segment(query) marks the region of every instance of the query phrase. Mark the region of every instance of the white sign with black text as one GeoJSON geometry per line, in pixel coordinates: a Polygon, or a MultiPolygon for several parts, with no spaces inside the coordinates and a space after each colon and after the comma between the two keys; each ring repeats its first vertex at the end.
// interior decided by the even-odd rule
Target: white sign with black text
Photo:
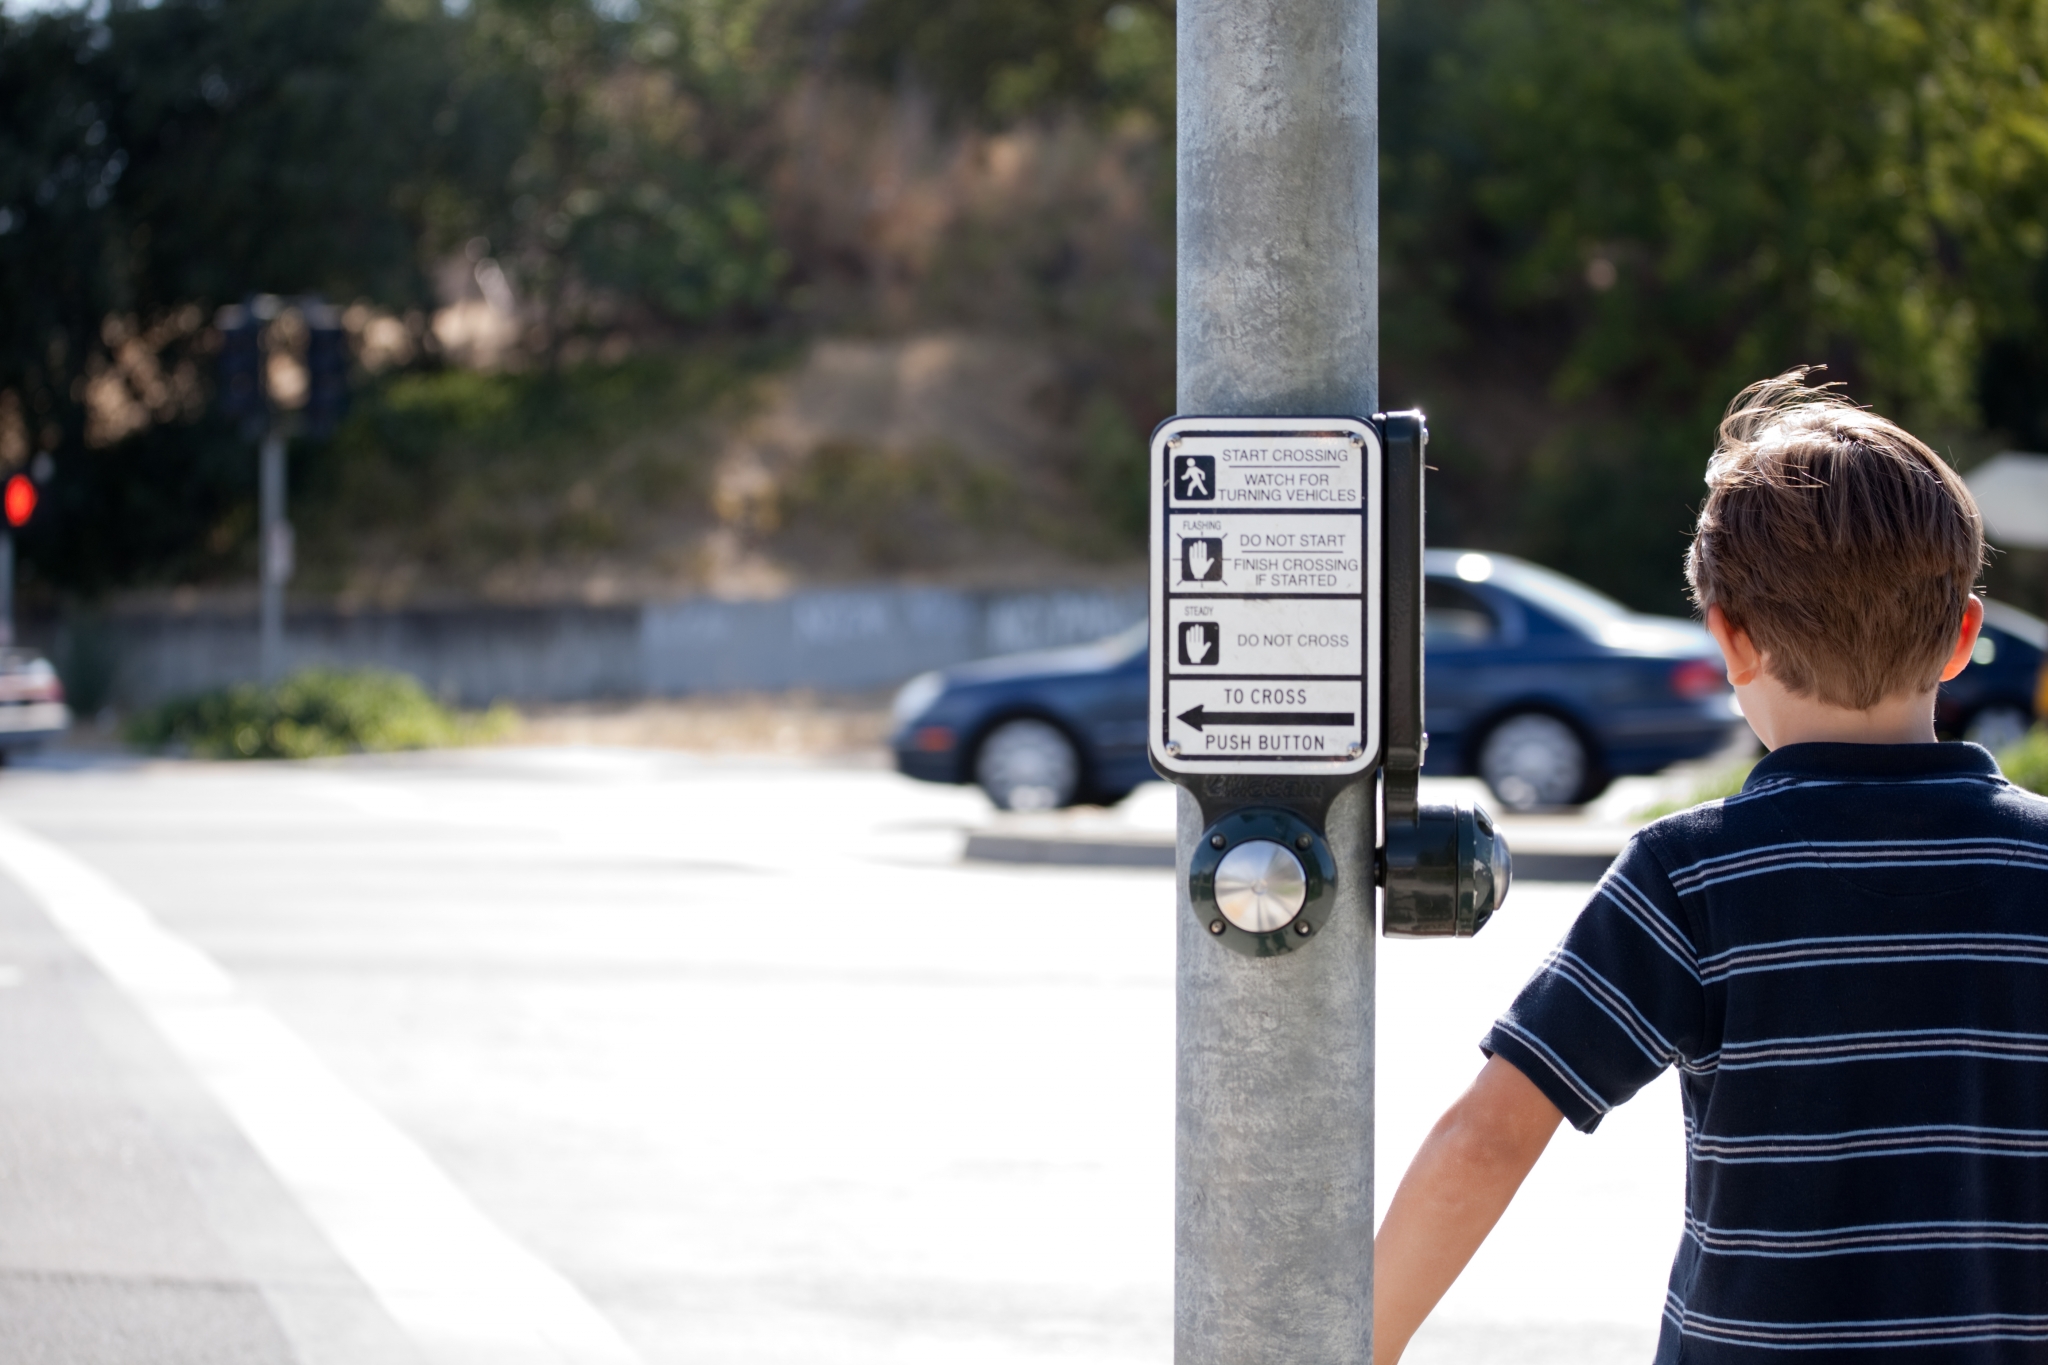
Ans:
{"type": "Polygon", "coordinates": [[[1379,743],[1380,444],[1370,423],[1346,418],[1193,418],[1173,418],[1155,432],[1152,448],[1151,752],[1159,767],[1172,772],[1342,775],[1363,770],[1377,762],[1379,743]]]}

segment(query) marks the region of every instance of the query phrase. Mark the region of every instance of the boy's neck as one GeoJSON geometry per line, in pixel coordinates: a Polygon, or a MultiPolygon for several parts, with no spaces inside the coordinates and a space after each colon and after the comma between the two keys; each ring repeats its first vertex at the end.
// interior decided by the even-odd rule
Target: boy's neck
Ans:
{"type": "Polygon", "coordinates": [[[1753,680],[1736,688],[1746,718],[1767,748],[1773,750],[1793,744],[1820,742],[1864,744],[1915,744],[1936,742],[1934,723],[1935,691],[1887,697],[1869,709],[1842,708],[1794,694],[1764,671],[1753,680]]]}

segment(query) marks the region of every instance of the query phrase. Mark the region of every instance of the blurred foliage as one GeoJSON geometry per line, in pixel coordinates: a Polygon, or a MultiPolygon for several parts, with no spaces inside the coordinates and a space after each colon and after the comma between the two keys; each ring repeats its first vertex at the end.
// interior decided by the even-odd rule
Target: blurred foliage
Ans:
{"type": "Polygon", "coordinates": [[[1076,106],[1110,115],[1141,111],[1170,127],[1173,104],[1173,8],[1170,0],[1008,0],[866,0],[865,4],[843,3],[834,16],[847,27],[842,41],[848,62],[881,81],[912,80],[929,88],[952,110],[989,123],[1004,123],[1058,105],[1076,106]]]}
{"type": "Polygon", "coordinates": [[[1740,793],[1756,763],[1756,759],[1748,759],[1702,777],[1681,797],[1657,802],[1635,813],[1638,818],[1649,820],[1682,811],[1707,802],[1728,798],[1740,793]]]}
{"type": "Polygon", "coordinates": [[[2048,730],[2038,726],[2029,731],[2019,742],[2000,751],[1996,756],[2000,768],[2008,780],[2025,789],[2042,794],[2048,794],[2048,730]]]}
{"type": "Polygon", "coordinates": [[[772,305],[787,262],[771,232],[761,181],[772,153],[772,105],[792,77],[793,36],[781,31],[796,9],[767,0],[654,0],[628,8],[537,0],[477,0],[470,10],[470,65],[520,93],[528,106],[516,157],[482,228],[522,283],[544,300],[545,336],[553,354],[580,326],[648,312],[669,323],[697,324],[759,316],[772,305]]]}
{"type": "MultiPolygon", "coordinates": [[[[248,450],[206,415],[211,310],[256,290],[320,290],[406,321],[412,369],[371,383],[349,428],[295,475],[310,546],[409,518],[422,545],[472,537],[478,558],[613,543],[635,496],[692,477],[678,460],[627,459],[594,483],[575,452],[708,402],[686,374],[672,395],[658,365],[591,366],[595,354],[698,354],[711,340],[856,332],[962,327],[1034,337],[1065,376],[1045,400],[1071,447],[1060,474],[1103,515],[1102,549],[1139,543],[1142,438],[1171,397],[1173,8],[1167,0],[420,0],[112,0],[95,10],[0,19],[0,465],[56,454],[47,508],[23,538],[24,578],[76,592],[245,571],[253,528],[248,450]],[[423,315],[440,299],[499,285],[517,302],[519,376],[450,372],[423,315]]],[[[1432,535],[1531,554],[1645,607],[1680,608],[1679,561],[1718,411],[1741,384],[1798,363],[1823,362],[1850,392],[1963,453],[2048,438],[2048,0],[1384,0],[1382,6],[1383,346],[1388,404],[1425,403],[1435,426],[1432,535]]],[[[904,454],[849,461],[827,453],[808,504],[967,506],[966,484],[904,454]]]]}
{"type": "Polygon", "coordinates": [[[949,445],[928,445],[907,450],[884,450],[844,441],[829,441],[815,451],[777,510],[798,534],[824,527],[852,533],[862,569],[890,572],[924,568],[944,562],[962,534],[979,539],[1013,526],[1024,512],[1017,487],[1006,469],[975,461],[949,445]]]}
{"type": "Polygon", "coordinates": [[[1149,448],[1148,435],[1132,422],[1127,408],[1107,392],[1098,389],[1083,406],[1078,423],[1078,446],[1081,459],[1079,483],[1090,504],[1098,510],[1111,531],[1127,543],[1144,543],[1150,515],[1149,448]]]}
{"type": "Polygon", "coordinates": [[[459,714],[440,704],[412,676],[376,670],[347,671],[315,669],[303,671],[273,685],[242,684],[171,701],[133,716],[126,727],[127,741],[141,748],[218,759],[297,758],[454,746],[500,739],[517,727],[517,714],[502,704],[482,713],[459,714]]]}
{"type": "Polygon", "coordinates": [[[16,534],[24,587],[55,585],[89,596],[132,585],[206,581],[254,570],[256,460],[249,444],[225,421],[206,416],[197,422],[154,425],[113,446],[75,448],[55,459],[33,519],[16,534]]]}
{"type": "MultiPolygon", "coordinates": [[[[551,368],[572,367],[567,345],[586,332],[634,329],[659,337],[759,320],[773,304],[782,265],[759,190],[771,148],[764,111],[788,81],[769,0],[647,2],[626,19],[560,0],[477,0],[455,14],[425,1],[117,0],[95,9],[0,16],[0,281],[0,475],[51,453],[43,508],[21,537],[24,587],[92,594],[127,584],[206,581],[253,563],[253,455],[241,435],[209,415],[214,307],[258,292],[316,292],[417,319],[437,302],[436,273],[494,251],[551,368]]],[[[382,450],[384,472],[450,426],[431,420],[382,450]]],[[[360,405],[380,433],[404,426],[375,385],[360,405]]],[[[437,368],[432,336],[416,320],[409,330],[427,372],[437,368]]],[[[550,390],[584,392],[597,393],[584,374],[550,390]]]]}
{"type": "MultiPolygon", "coordinates": [[[[448,20],[400,21],[375,0],[335,0],[315,6],[284,0],[169,0],[159,5],[115,4],[98,17],[81,10],[0,19],[0,207],[0,387],[25,416],[29,444],[71,452],[86,446],[85,387],[117,360],[120,319],[158,320],[262,290],[375,296],[401,304],[426,298],[420,250],[436,205],[489,188],[512,147],[492,147],[488,129],[504,112],[459,79],[448,20]]],[[[194,316],[172,340],[173,357],[206,341],[194,316]]]]}
{"type": "Polygon", "coordinates": [[[705,491],[709,473],[702,445],[675,439],[675,428],[711,410],[783,358],[787,349],[770,341],[657,350],[618,361],[492,373],[452,369],[395,372],[369,383],[332,443],[295,449],[292,489],[308,571],[306,585],[316,591],[345,586],[320,575],[365,557],[397,560],[473,580],[498,564],[611,548],[627,531],[621,520],[705,491]]]}
{"type": "Polygon", "coordinates": [[[1562,415],[1506,475],[1522,485],[1508,524],[1497,511],[1472,527],[1645,604],[1676,605],[1679,553],[1718,411],[1743,383],[1801,362],[1824,362],[1855,398],[1934,431],[1988,417],[2022,437],[2048,399],[2041,278],[2048,237],[2048,111],[2039,82],[2048,65],[2048,3],[2024,0],[1511,0],[1397,0],[1385,18],[1404,67],[1389,78],[1403,100],[1388,113],[1389,315],[1409,330],[1388,335],[1389,356],[1417,368],[1499,364],[1509,384],[1532,378],[1562,415]]]}

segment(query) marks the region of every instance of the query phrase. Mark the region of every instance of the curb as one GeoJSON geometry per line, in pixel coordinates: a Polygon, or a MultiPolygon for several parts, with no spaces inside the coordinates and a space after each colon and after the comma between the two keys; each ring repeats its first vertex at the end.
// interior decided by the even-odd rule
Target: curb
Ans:
{"type": "MultiPolygon", "coordinates": [[[[1077,839],[1043,836],[975,833],[968,836],[962,857],[968,861],[1021,865],[1171,869],[1175,864],[1175,846],[1160,842],[1077,839]]],[[[1613,861],[1613,855],[1601,853],[1533,852],[1513,854],[1514,880],[1587,883],[1599,881],[1613,861]]]]}
{"type": "Polygon", "coordinates": [[[963,854],[965,860],[1013,864],[1095,867],[1155,868],[1171,869],[1176,861],[1174,844],[1148,841],[1087,840],[1042,836],[975,833],[969,834],[963,854]]]}

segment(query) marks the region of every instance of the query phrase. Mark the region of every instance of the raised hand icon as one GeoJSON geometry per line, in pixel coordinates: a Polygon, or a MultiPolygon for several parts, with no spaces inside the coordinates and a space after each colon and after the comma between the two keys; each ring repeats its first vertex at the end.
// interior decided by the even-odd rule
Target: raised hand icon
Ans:
{"type": "Polygon", "coordinates": [[[1210,570],[1213,562],[1209,545],[1206,540],[1194,540],[1189,546],[1187,558],[1188,578],[1197,581],[1205,581],[1210,575],[1210,570]]]}

